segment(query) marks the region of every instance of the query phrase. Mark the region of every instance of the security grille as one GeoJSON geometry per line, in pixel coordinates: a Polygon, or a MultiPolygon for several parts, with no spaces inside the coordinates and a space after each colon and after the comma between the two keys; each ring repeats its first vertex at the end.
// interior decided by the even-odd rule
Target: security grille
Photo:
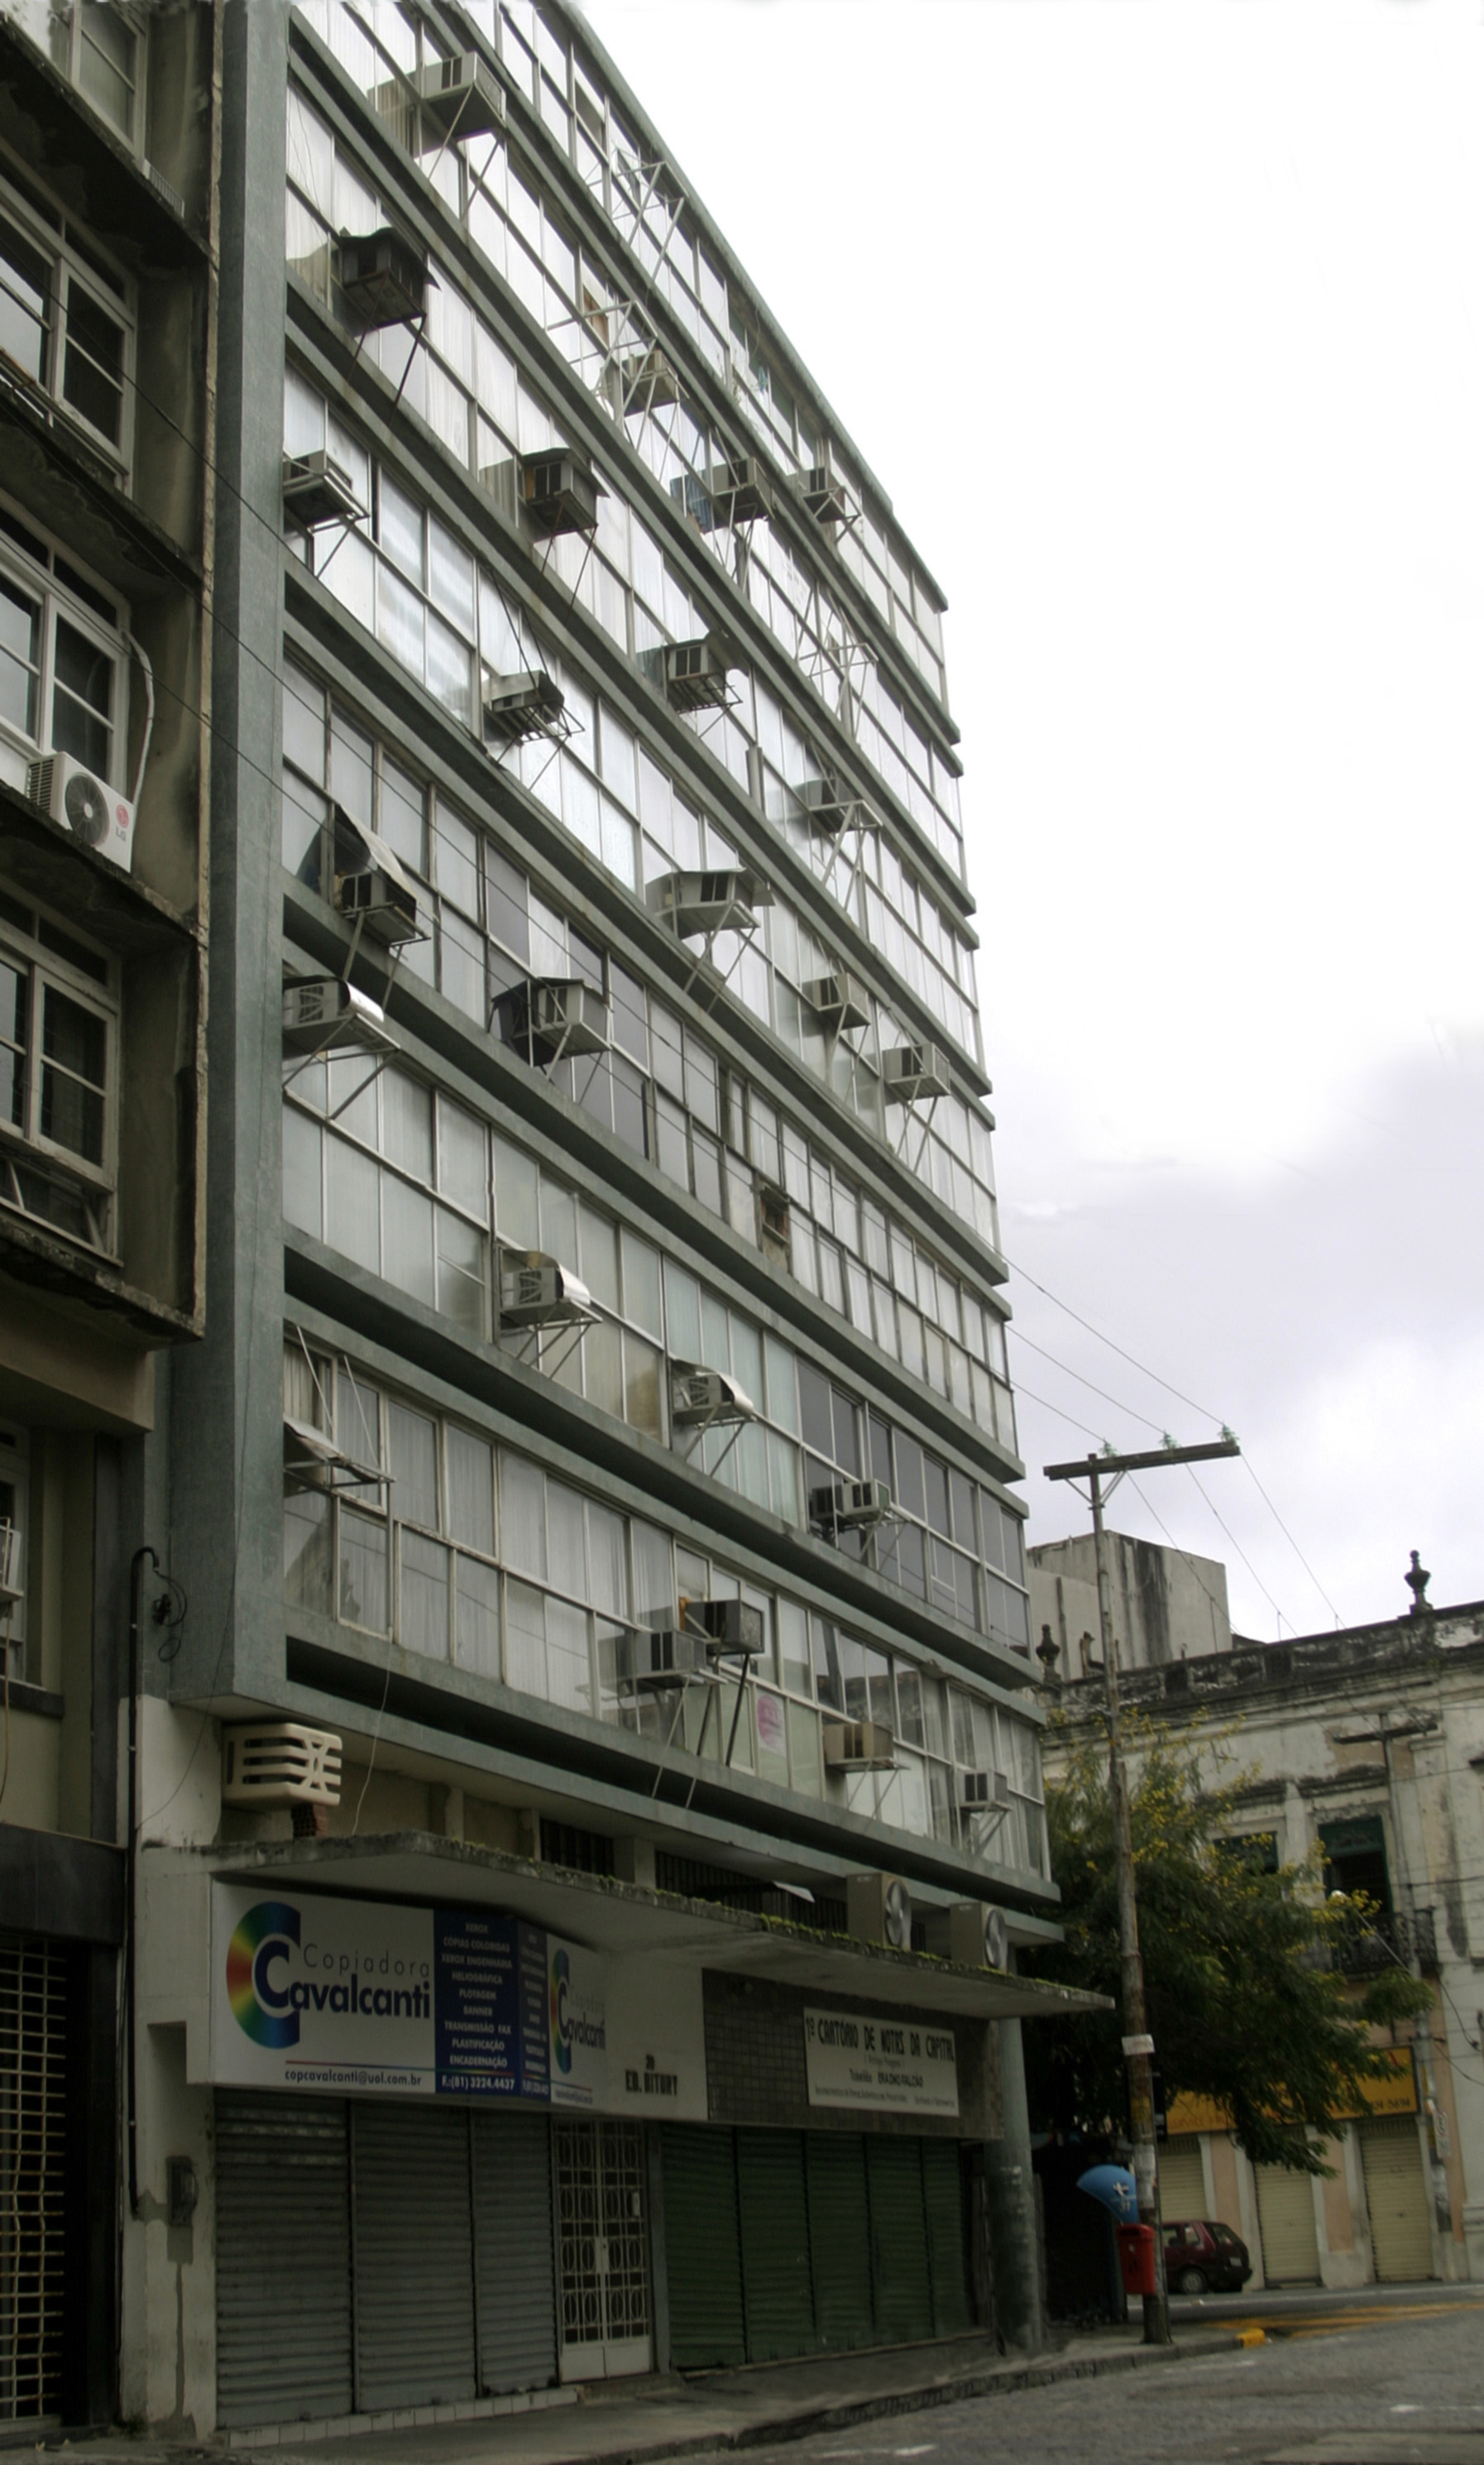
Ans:
{"type": "Polygon", "coordinates": [[[640,2126],[619,2121],[553,2120],[559,2236],[559,2286],[563,2379],[613,2375],[648,2367],[651,2321],[645,2151],[640,2126]]]}
{"type": "Polygon", "coordinates": [[[44,1942],[0,1934],[0,2421],[35,2418],[58,2411],[63,2298],[63,2189],[65,2099],[65,1974],[63,1953],[44,1942]]]}

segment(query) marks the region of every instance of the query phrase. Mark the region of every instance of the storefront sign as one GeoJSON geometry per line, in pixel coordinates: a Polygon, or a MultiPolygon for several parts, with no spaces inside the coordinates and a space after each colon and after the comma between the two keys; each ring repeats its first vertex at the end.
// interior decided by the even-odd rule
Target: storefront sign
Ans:
{"type": "Polygon", "coordinates": [[[960,2113],[954,2032],[933,2025],[807,2009],[804,2014],[808,2095],[810,2105],[845,2106],[956,2117],[960,2113]]]}
{"type": "MultiPolygon", "coordinates": [[[[1418,2103],[1415,2073],[1409,2048],[1388,2049],[1389,2066],[1385,2074],[1362,2080],[1362,2102],[1336,2109],[1332,2119],[1338,2122],[1416,2113],[1418,2103]]],[[[1171,2139],[1201,2133],[1224,2133],[1231,2130],[1231,2116],[1223,2105],[1204,2096],[1183,2092],[1170,2100],[1165,2121],[1166,2136],[1171,2139]]]]}
{"type": "Polygon", "coordinates": [[[698,1969],[667,1961],[638,1958],[609,1964],[608,1982],[609,2069],[606,2111],[657,2120],[707,2121],[705,2043],[701,1983],[698,1969]]]}

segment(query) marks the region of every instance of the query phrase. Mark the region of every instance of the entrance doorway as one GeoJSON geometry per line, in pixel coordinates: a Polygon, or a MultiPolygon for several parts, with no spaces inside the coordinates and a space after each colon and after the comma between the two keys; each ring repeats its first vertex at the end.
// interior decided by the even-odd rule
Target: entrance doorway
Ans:
{"type": "Polygon", "coordinates": [[[558,2247],[560,2377],[565,2383],[645,2372],[653,2364],[646,2165],[642,2128],[621,2120],[552,2119],[558,2247]]]}

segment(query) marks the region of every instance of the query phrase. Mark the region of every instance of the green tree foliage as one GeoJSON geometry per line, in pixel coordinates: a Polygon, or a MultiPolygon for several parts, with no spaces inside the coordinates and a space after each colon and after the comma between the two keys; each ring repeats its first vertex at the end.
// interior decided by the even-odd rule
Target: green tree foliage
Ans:
{"type": "MultiPolygon", "coordinates": [[[[1240,1778],[1213,1790],[1203,1782],[1196,1754],[1155,1726],[1125,1721],[1137,1895],[1148,2017],[1168,2100],[1184,2091],[1215,2100],[1229,2113],[1234,2135],[1254,2162],[1326,2172],[1301,2125],[1318,2132],[1362,2102],[1362,2082],[1388,2072],[1389,2053],[1370,2043],[1370,2025],[1406,2020],[1429,2008],[1429,1989],[1389,1961],[1358,1990],[1347,1983],[1335,1956],[1365,1913],[1358,1902],[1326,1901],[1311,1866],[1264,1871],[1261,1859],[1231,1840],[1240,1778]]],[[[1046,1791],[1052,1872],[1061,1892],[1065,1940],[1024,1962],[1037,1975],[1119,1998],[1121,1984],[1112,1812],[1105,1746],[1096,1741],[1072,1748],[1062,1779],[1046,1791]]],[[[1118,2009],[1028,2031],[1031,2105],[1044,2128],[1123,2129],[1128,2113],[1118,2009]]]]}

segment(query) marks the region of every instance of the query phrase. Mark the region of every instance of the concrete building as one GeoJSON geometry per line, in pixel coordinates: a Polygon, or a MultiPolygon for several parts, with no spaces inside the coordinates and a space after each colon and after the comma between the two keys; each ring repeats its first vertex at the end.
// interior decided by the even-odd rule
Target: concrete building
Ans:
{"type": "Polygon", "coordinates": [[[210,379],[215,402],[206,1334],[173,1360],[136,1529],[170,1578],[160,1650],[142,1585],[134,1957],[121,2400],[126,2418],[199,2434],[500,2404],[579,2379],[990,2328],[1030,2344],[1039,2334],[1020,2023],[1067,2000],[1015,1974],[1015,1949],[1053,1930],[984,1065],[937,588],[873,477],[614,67],[564,6],[345,6],[150,14],[219,48],[211,225],[221,293],[210,379]]]}
{"type": "Polygon", "coordinates": [[[140,1548],[168,1527],[163,1493],[173,1349],[200,1334],[203,1305],[207,741],[211,722],[208,646],[212,567],[208,402],[215,341],[210,165],[214,134],[214,25],[210,11],[39,5],[0,10],[0,1652],[5,1694],[0,1775],[0,2118],[6,2194],[0,2229],[0,2435],[16,2419],[108,2420],[116,2404],[121,1955],[126,1925],[127,1762],[117,1718],[133,1634],[136,1649],[169,1657],[177,1596],[140,1548]]]}
{"type": "MultiPolygon", "coordinates": [[[[1225,1567],[1218,1562],[1109,1531],[1104,1541],[1113,1621],[1119,1642],[1119,1668],[1154,1669],[1184,1657],[1229,1651],[1232,1643],[1225,1567]]],[[[1031,1547],[1028,1552],[1030,1616],[1038,1650],[1050,1639],[1056,1649],[1055,1670],[1063,1682],[1077,1683],[1101,1665],[1096,1573],[1093,1537],[1089,1534],[1031,1547]]]]}
{"type": "MultiPolygon", "coordinates": [[[[1247,2241],[1256,2265],[1255,2285],[1318,2282],[1340,2289],[1391,2278],[1484,2279],[1484,2029],[1479,1980],[1484,1952],[1484,1603],[1416,1610],[1391,1621],[1276,1643],[1201,1651],[1210,1602],[1203,1598],[1188,1625],[1170,1624],[1163,1651],[1119,1672],[1122,1704],[1196,1748],[1214,1784],[1240,1780],[1234,1833],[1276,1864],[1313,1859],[1325,1890],[1365,1895],[1381,1914],[1356,1921],[1341,1958],[1352,1979],[1399,1961],[1431,1987],[1431,2011],[1391,2032],[1396,2067],[1326,2143],[1327,2180],[1251,2165],[1233,2141],[1221,2111],[1186,2095],[1171,2100],[1160,2167],[1164,2218],[1219,2217],[1247,2241]]],[[[1157,1588],[1165,1599],[1226,1595],[1220,1567],[1167,1565],[1157,1588]]],[[[1100,1676],[1060,1689],[1069,1740],[1100,1726],[1100,1676]]],[[[1031,1563],[1058,1560],[1058,1551],[1035,1551],[1031,1563]]]]}

